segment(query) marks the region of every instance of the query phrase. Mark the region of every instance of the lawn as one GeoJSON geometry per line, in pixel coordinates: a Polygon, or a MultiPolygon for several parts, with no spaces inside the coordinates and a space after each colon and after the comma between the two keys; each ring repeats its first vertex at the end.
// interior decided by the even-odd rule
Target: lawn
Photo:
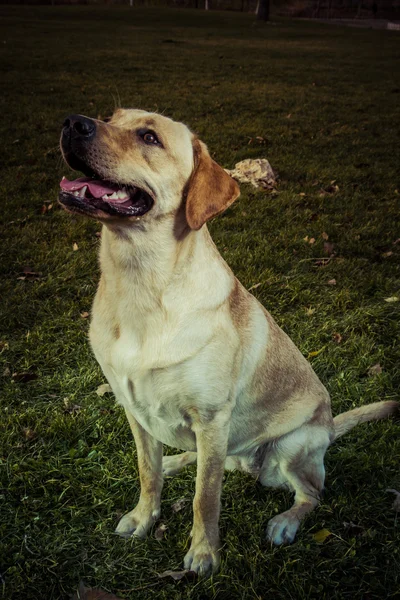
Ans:
{"type": "Polygon", "coordinates": [[[112,534],[120,515],[133,507],[139,494],[135,449],[127,421],[111,394],[95,394],[104,379],[87,344],[88,319],[98,277],[99,224],[67,215],[56,204],[60,176],[72,174],[61,162],[58,140],[63,119],[71,112],[106,118],[117,105],[155,110],[187,123],[208,145],[217,162],[228,168],[246,157],[267,157],[280,176],[275,195],[243,186],[240,200],[209,226],[220,251],[244,285],[254,293],[306,355],[331,394],[335,414],[365,403],[398,398],[399,381],[400,213],[399,135],[400,131],[400,41],[398,32],[360,30],[288,21],[260,24],[251,15],[167,9],[137,9],[106,7],[1,7],[0,11],[1,253],[0,377],[1,393],[1,584],[5,600],[52,600],[68,598],[82,581],[128,599],[364,599],[400,597],[400,515],[392,509],[394,495],[387,488],[400,489],[400,427],[393,420],[360,426],[328,449],[326,490],[320,507],[306,519],[293,546],[272,549],[265,539],[267,519],[291,505],[290,493],[266,490],[241,473],[226,473],[222,500],[221,525],[223,548],[220,574],[204,582],[157,578],[165,569],[181,569],[190,533],[195,467],[165,482],[161,522],[168,526],[163,540],[155,539],[156,526],[147,541],[124,540],[112,534]],[[176,513],[173,504],[182,497],[189,501],[176,513]],[[323,542],[313,536],[324,529],[331,533],[323,542]]]}

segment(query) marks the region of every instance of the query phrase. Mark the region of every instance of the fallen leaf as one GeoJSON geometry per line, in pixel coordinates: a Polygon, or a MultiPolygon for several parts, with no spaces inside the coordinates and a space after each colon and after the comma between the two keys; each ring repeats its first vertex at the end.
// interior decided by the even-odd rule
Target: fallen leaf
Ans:
{"type": "Polygon", "coordinates": [[[396,302],[400,301],[399,300],[399,297],[395,296],[393,296],[391,297],[385,298],[384,300],[389,303],[396,302]]]}
{"type": "Polygon", "coordinates": [[[64,412],[68,414],[72,414],[76,413],[80,411],[82,407],[79,405],[75,404],[71,404],[69,399],[70,398],[66,397],[63,399],[64,407],[64,412]]]}
{"type": "Polygon", "coordinates": [[[30,381],[35,380],[39,377],[38,376],[37,374],[33,372],[22,372],[18,373],[16,372],[12,374],[12,378],[17,382],[26,383],[30,381]]]}
{"type": "Polygon", "coordinates": [[[112,391],[112,390],[109,384],[106,383],[99,386],[96,391],[97,395],[101,397],[105,395],[107,393],[111,393],[112,391]]]}
{"type": "Polygon", "coordinates": [[[195,572],[193,571],[188,570],[178,571],[173,571],[169,570],[157,575],[159,578],[163,578],[170,577],[176,581],[180,580],[185,577],[195,578],[197,576],[195,572]]]}
{"type": "Polygon", "coordinates": [[[28,427],[24,428],[23,427],[22,431],[24,438],[28,441],[30,441],[36,438],[37,437],[37,433],[32,429],[28,427]]]}
{"type": "Polygon", "coordinates": [[[394,493],[396,496],[392,508],[397,512],[399,512],[400,510],[400,492],[394,489],[388,489],[385,491],[392,493],[394,493]]]}
{"type": "Polygon", "coordinates": [[[327,241],[329,238],[328,234],[326,232],[322,232],[321,236],[323,239],[323,240],[327,241]]]}
{"type": "Polygon", "coordinates": [[[343,526],[345,527],[347,533],[351,535],[352,537],[356,537],[364,533],[365,531],[364,527],[357,525],[351,521],[349,522],[343,522],[343,526]]]}
{"type": "Polygon", "coordinates": [[[9,345],[8,342],[4,341],[0,341],[0,353],[9,349],[9,345]]]}
{"type": "Polygon", "coordinates": [[[312,245],[315,243],[315,237],[314,239],[313,237],[309,239],[309,244],[312,245]]]}
{"type": "Polygon", "coordinates": [[[336,283],[336,279],[332,279],[328,281],[328,283],[327,281],[328,285],[335,286],[337,282],[336,283]]]}
{"type": "Polygon", "coordinates": [[[85,319],[89,317],[89,312],[85,311],[81,313],[80,314],[81,318],[85,319]]]}
{"type": "Polygon", "coordinates": [[[313,536],[314,540],[318,543],[323,543],[328,537],[332,535],[332,534],[329,530],[325,529],[323,529],[313,534],[313,536]]]}
{"type": "Polygon", "coordinates": [[[3,370],[2,375],[4,377],[9,377],[11,375],[11,371],[10,371],[9,367],[6,366],[3,370]]]}
{"type": "Polygon", "coordinates": [[[255,284],[249,288],[248,287],[248,291],[250,291],[256,289],[262,285],[262,282],[258,282],[260,283],[255,284]]]}
{"type": "Polygon", "coordinates": [[[186,498],[181,498],[172,505],[172,511],[176,513],[181,511],[185,506],[188,501],[186,498]]]}
{"type": "Polygon", "coordinates": [[[285,117],[288,119],[290,119],[292,116],[292,114],[290,113],[285,117]]]}
{"type": "Polygon", "coordinates": [[[300,198],[301,197],[305,197],[306,195],[306,193],[302,192],[303,193],[299,193],[300,198]]]}
{"type": "Polygon", "coordinates": [[[382,368],[379,363],[376,364],[368,368],[368,375],[370,376],[374,376],[382,373],[382,368]]]}
{"type": "Polygon", "coordinates": [[[387,258],[393,255],[393,251],[389,251],[382,254],[383,259],[384,258],[387,258]]]}
{"type": "Polygon", "coordinates": [[[398,238],[393,242],[391,243],[394,245],[396,245],[400,243],[400,238],[398,238]]]}
{"type": "Polygon", "coordinates": [[[78,249],[79,248],[77,243],[74,243],[73,246],[73,251],[77,251],[78,249]]]}
{"type": "Polygon", "coordinates": [[[163,524],[159,524],[161,525],[156,529],[155,534],[155,539],[160,541],[161,540],[163,539],[165,533],[168,528],[167,525],[163,524]]]}
{"type": "Polygon", "coordinates": [[[308,235],[304,237],[303,240],[303,241],[308,242],[309,240],[309,239],[308,235]]]}
{"type": "Polygon", "coordinates": [[[330,255],[333,253],[334,249],[334,244],[330,242],[325,241],[323,245],[323,247],[325,254],[329,254],[330,255]]]}
{"type": "Polygon", "coordinates": [[[325,348],[325,346],[320,349],[316,351],[309,352],[308,354],[308,358],[310,358],[318,356],[325,348]]]}
{"type": "Polygon", "coordinates": [[[305,309],[307,316],[310,316],[316,312],[316,309],[311,307],[309,307],[305,308],[305,309]]]}
{"type": "Polygon", "coordinates": [[[332,338],[337,344],[341,343],[342,339],[342,337],[340,333],[335,332],[334,334],[333,332],[332,338]]]}
{"type": "Polygon", "coordinates": [[[84,583],[81,581],[78,589],[76,593],[72,596],[70,600],[122,600],[114,595],[98,588],[89,588],[85,587],[84,583]]]}

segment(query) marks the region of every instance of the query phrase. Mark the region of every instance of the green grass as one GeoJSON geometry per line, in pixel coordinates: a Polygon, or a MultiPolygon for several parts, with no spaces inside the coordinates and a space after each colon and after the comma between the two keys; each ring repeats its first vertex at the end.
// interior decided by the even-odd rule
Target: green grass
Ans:
{"type": "Polygon", "coordinates": [[[161,111],[190,125],[208,144],[217,161],[229,168],[242,158],[266,156],[280,175],[279,194],[275,196],[243,186],[241,198],[210,226],[222,254],[246,287],[261,283],[253,292],[306,354],[321,351],[309,360],[331,393],[335,413],[372,401],[399,398],[399,305],[384,299],[400,295],[399,222],[400,45],[397,32],[359,30],[298,22],[256,23],[251,15],[170,10],[86,7],[0,7],[1,122],[1,335],[1,563],[3,598],[21,600],[66,599],[83,579],[87,585],[108,589],[123,598],[198,599],[363,599],[400,597],[400,518],[391,508],[394,497],[386,488],[400,489],[399,425],[390,421],[360,426],[328,450],[326,492],[320,507],[306,519],[293,546],[271,549],[263,535],[269,517],[291,505],[289,493],[265,490],[241,473],[226,474],[221,521],[223,548],[221,571],[213,580],[196,582],[158,580],[157,572],[181,568],[191,525],[191,504],[175,515],[171,507],[177,499],[194,497],[194,468],[165,483],[161,519],[169,526],[164,540],[157,541],[153,534],[145,541],[125,541],[112,534],[120,514],[134,506],[139,490],[134,446],[126,419],[109,394],[100,399],[94,391],[105,380],[88,347],[88,321],[79,315],[90,308],[98,277],[96,223],[67,216],[56,204],[58,182],[67,169],[62,165],[57,145],[62,119],[71,112],[106,117],[116,105],[161,111]],[[324,256],[323,231],[334,245],[335,257],[323,267],[315,260],[324,256]],[[325,527],[333,534],[322,544],[316,544],[312,534],[325,527]],[[368,377],[368,368],[379,363],[382,373],[368,377]],[[26,267],[41,275],[19,279],[26,267]],[[323,194],[334,179],[340,190],[323,194]],[[66,404],[80,406],[75,412],[66,411],[66,404]],[[335,332],[343,337],[339,344],[332,338],[335,332]],[[266,141],[248,143],[258,135],[266,141]],[[35,375],[29,382],[23,372],[35,375]]]}

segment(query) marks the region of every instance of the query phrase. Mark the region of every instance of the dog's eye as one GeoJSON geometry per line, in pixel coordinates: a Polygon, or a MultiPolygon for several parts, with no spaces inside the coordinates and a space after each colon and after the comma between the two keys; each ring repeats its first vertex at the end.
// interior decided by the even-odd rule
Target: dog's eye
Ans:
{"type": "Polygon", "coordinates": [[[142,138],[145,143],[149,145],[153,145],[162,146],[161,142],[160,141],[154,132],[150,130],[142,130],[138,132],[140,137],[142,138]]]}

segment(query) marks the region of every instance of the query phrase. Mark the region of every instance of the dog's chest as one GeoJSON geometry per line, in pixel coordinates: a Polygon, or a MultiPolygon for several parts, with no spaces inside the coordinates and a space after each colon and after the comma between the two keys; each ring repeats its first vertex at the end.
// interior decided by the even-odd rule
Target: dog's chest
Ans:
{"type": "Polygon", "coordinates": [[[171,326],[159,323],[144,335],[133,327],[120,328],[118,340],[104,324],[93,322],[91,329],[91,341],[96,357],[112,387],[118,401],[128,409],[142,426],[154,437],[165,444],[186,450],[195,450],[195,436],[190,426],[189,412],[195,401],[191,363],[194,350],[206,344],[209,333],[207,328],[201,327],[195,337],[196,344],[193,344],[193,337],[186,339],[181,329],[177,333],[175,324],[171,326]],[[179,344],[175,341],[179,336],[179,344]]]}

